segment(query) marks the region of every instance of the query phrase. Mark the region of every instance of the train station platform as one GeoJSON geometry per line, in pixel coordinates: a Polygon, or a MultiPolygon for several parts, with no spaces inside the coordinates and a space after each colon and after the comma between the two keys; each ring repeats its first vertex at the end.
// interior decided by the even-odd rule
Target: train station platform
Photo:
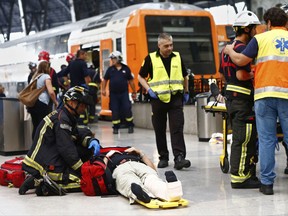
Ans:
{"type": "MultiPolygon", "coordinates": [[[[232,189],[230,185],[230,175],[222,172],[219,165],[219,157],[223,148],[221,144],[211,144],[208,142],[199,142],[197,135],[185,134],[185,138],[187,150],[187,157],[191,162],[191,168],[180,170],[174,170],[174,165],[170,142],[169,134],[167,134],[168,144],[170,155],[169,167],[162,169],[158,169],[159,175],[164,179],[164,172],[168,170],[173,170],[183,185],[184,198],[190,201],[188,206],[170,209],[148,209],[138,204],[130,205],[128,200],[120,195],[116,197],[90,197],[86,196],[82,193],[71,193],[64,196],[38,197],[33,192],[22,196],[18,195],[18,189],[0,186],[0,216],[12,216],[21,215],[30,216],[51,215],[55,216],[66,215],[99,215],[108,216],[125,215],[129,216],[142,215],[172,216],[189,215],[251,215],[255,216],[260,215],[288,215],[288,209],[287,201],[288,193],[288,175],[283,174],[286,166],[286,159],[284,149],[281,144],[278,152],[276,149],[276,168],[277,176],[274,186],[274,195],[269,196],[261,194],[258,189],[232,189]]],[[[128,134],[127,129],[120,129],[120,133],[116,135],[112,135],[112,122],[101,121],[90,125],[103,146],[134,146],[143,150],[157,166],[158,158],[155,141],[154,131],[149,129],[135,128],[134,134],[128,134]]],[[[15,157],[13,156],[0,156],[0,163],[15,157]]],[[[227,149],[230,150],[230,144],[227,149]]]]}

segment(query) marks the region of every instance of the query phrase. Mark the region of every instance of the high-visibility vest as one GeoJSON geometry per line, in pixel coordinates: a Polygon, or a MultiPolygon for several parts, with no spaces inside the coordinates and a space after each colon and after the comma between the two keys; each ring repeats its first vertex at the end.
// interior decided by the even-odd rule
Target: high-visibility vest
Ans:
{"type": "Polygon", "coordinates": [[[169,77],[160,56],[155,54],[157,53],[155,52],[149,54],[152,62],[153,72],[153,79],[149,80],[148,82],[151,89],[156,93],[158,97],[162,102],[166,103],[170,102],[171,96],[171,94],[173,94],[179,91],[183,91],[184,79],[182,73],[182,68],[180,54],[177,52],[172,52],[176,55],[171,58],[171,60],[170,79],[169,77]]]}
{"type": "Polygon", "coordinates": [[[269,97],[288,99],[288,31],[283,27],[275,27],[271,30],[255,36],[258,43],[258,52],[256,60],[255,75],[255,92],[254,99],[256,100],[269,97]]]}

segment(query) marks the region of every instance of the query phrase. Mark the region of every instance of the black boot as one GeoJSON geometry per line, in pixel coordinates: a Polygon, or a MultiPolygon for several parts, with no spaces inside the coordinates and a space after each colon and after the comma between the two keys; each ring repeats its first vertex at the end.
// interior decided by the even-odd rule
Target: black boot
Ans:
{"type": "Polygon", "coordinates": [[[136,195],[136,196],[138,200],[144,202],[144,203],[148,203],[152,200],[151,199],[147,193],[143,191],[142,187],[139,185],[135,183],[132,183],[131,186],[131,190],[134,195],[136,195]]]}
{"type": "Polygon", "coordinates": [[[27,177],[20,187],[18,192],[20,195],[24,195],[28,190],[36,188],[35,187],[35,181],[36,179],[32,176],[28,176],[30,177],[27,177]]]}

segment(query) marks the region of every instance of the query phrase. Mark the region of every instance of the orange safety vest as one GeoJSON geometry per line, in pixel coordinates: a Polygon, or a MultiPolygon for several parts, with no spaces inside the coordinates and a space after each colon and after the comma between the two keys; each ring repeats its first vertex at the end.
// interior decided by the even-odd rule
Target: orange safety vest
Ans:
{"type": "Polygon", "coordinates": [[[258,51],[256,60],[255,73],[255,92],[254,99],[256,100],[269,97],[288,99],[288,39],[288,32],[285,27],[275,27],[271,30],[254,36],[258,43],[258,51]]]}

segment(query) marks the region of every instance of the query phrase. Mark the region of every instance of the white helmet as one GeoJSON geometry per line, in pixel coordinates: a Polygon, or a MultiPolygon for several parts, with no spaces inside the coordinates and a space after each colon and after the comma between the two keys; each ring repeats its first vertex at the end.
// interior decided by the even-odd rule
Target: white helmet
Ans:
{"type": "Polygon", "coordinates": [[[285,11],[286,14],[288,14],[288,4],[283,4],[280,8],[285,11]]]}
{"type": "Polygon", "coordinates": [[[122,53],[119,51],[116,51],[112,52],[109,56],[109,58],[116,58],[118,62],[121,62],[123,60],[122,53]]]}
{"type": "Polygon", "coordinates": [[[243,11],[239,13],[236,18],[233,24],[233,28],[235,26],[239,26],[246,27],[250,25],[256,25],[261,24],[258,18],[253,12],[249,11],[243,11]]]}

